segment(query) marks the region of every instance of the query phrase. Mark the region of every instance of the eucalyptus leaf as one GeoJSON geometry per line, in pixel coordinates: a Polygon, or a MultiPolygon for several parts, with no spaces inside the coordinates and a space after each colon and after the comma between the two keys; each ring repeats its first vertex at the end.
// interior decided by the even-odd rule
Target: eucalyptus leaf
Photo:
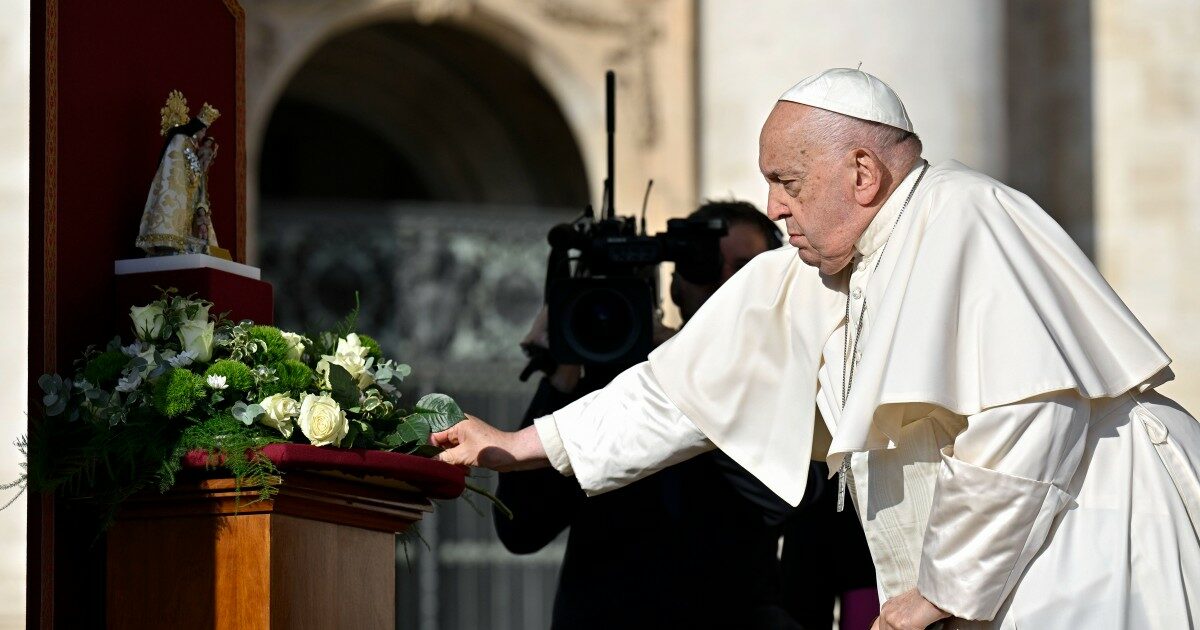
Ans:
{"type": "Polygon", "coordinates": [[[51,374],[43,374],[38,380],[39,387],[46,393],[57,393],[61,391],[63,383],[62,378],[57,375],[51,374]]]}
{"type": "Polygon", "coordinates": [[[418,400],[413,415],[417,415],[428,419],[430,428],[435,432],[445,431],[452,426],[465,419],[465,415],[455,401],[445,394],[433,393],[425,396],[418,400]]]}
{"type": "Polygon", "coordinates": [[[243,401],[237,401],[232,407],[231,412],[234,418],[249,426],[253,424],[259,416],[265,414],[265,409],[261,406],[257,404],[248,404],[243,401]]]}
{"type": "Polygon", "coordinates": [[[46,414],[49,416],[56,416],[62,413],[66,410],[67,400],[64,398],[57,398],[53,404],[46,407],[46,414]]]}

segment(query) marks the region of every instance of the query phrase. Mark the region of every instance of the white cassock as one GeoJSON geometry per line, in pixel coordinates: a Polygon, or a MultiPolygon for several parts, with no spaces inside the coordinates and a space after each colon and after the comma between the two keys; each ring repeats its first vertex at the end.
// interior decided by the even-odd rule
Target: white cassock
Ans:
{"type": "Polygon", "coordinates": [[[915,587],[930,601],[954,615],[947,628],[1190,628],[1200,614],[1200,422],[1152,388],[1172,378],[1168,358],[1066,234],[1030,198],[954,161],[929,167],[902,216],[902,202],[918,178],[919,167],[906,177],[861,237],[850,273],[828,278],[800,262],[791,246],[760,255],[712,297],[680,334],[602,389],[535,423],[552,464],[592,495],[611,490],[717,446],[794,506],[804,495],[808,458],[826,456],[833,471],[850,455],[850,483],[886,600],[915,587]],[[850,398],[842,405],[846,298],[850,298],[850,334],[862,323],[850,398]]]}

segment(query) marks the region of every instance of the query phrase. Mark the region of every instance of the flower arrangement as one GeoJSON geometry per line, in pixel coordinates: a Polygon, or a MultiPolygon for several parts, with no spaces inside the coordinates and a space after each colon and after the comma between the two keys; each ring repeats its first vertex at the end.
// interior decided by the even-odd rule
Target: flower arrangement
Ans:
{"type": "Polygon", "coordinates": [[[430,456],[439,450],[427,444],[430,433],[446,429],[465,417],[456,403],[444,394],[428,394],[406,410],[398,387],[411,372],[410,366],[385,358],[376,340],[355,331],[357,309],[331,330],[308,336],[246,321],[236,322],[210,314],[212,303],[167,289],[159,300],[130,309],[135,339],[126,346],[117,336],[103,348],[88,347],[70,378],[48,373],[37,381],[43,392],[44,416],[22,445],[28,458],[26,481],[36,489],[85,498],[99,507],[106,523],[122,500],[153,483],[164,492],[173,485],[184,455],[195,450],[207,452],[211,466],[226,468],[240,485],[259,487],[259,498],[269,498],[275,492],[271,479],[280,473],[260,449],[269,444],[292,442],[324,447],[359,447],[430,456]]]}

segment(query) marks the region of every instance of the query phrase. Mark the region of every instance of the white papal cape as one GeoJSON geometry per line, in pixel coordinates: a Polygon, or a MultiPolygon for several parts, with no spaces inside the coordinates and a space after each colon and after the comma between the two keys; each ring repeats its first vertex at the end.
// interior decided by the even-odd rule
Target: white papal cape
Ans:
{"type": "Polygon", "coordinates": [[[759,256],[711,298],[681,333],[608,387],[537,423],[555,467],[577,476],[586,491],[604,491],[706,448],[718,447],[794,505],[803,495],[814,432],[833,434],[826,456],[833,471],[851,454],[852,489],[886,600],[916,586],[929,600],[957,616],[950,628],[1187,628],[1200,613],[1200,423],[1152,388],[1171,378],[1169,359],[1061,228],[1028,197],[953,161],[929,168],[901,216],[902,199],[917,182],[918,171],[908,174],[861,240],[850,277],[824,278],[787,248],[759,256]],[[842,409],[840,384],[845,326],[856,327],[864,319],[852,389],[842,409]],[[852,295],[851,322],[843,317],[847,298],[852,295]]]}

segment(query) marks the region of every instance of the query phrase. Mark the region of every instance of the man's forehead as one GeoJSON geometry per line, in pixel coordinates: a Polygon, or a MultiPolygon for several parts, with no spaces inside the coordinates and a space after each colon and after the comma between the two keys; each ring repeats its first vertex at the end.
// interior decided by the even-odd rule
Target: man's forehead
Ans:
{"type": "Polygon", "coordinates": [[[796,170],[803,155],[807,153],[802,136],[802,129],[796,124],[804,114],[805,105],[781,101],[776,106],[768,117],[760,134],[759,153],[759,167],[763,174],[769,177],[796,170]]]}

